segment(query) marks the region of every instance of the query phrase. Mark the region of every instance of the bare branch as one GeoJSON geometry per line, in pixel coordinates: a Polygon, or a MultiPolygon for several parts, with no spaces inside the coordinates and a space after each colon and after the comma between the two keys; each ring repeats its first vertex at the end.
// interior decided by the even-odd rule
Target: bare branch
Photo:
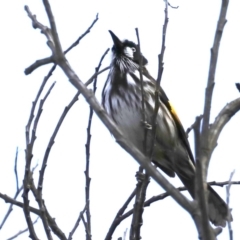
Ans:
{"type": "MultiPolygon", "coordinates": [[[[37,60],[32,64],[24,70],[25,75],[29,75],[30,74],[35,70],[40,67],[51,63],[54,63],[54,60],[52,56],[50,57],[45,57],[47,58],[37,60]]],[[[56,67],[57,66],[56,64],[52,65],[56,67]]]]}
{"type": "Polygon", "coordinates": [[[52,236],[50,236],[50,231],[49,227],[50,227],[54,234],[58,236],[61,240],[67,240],[66,236],[65,235],[57,225],[55,221],[55,218],[52,218],[48,211],[44,201],[42,198],[33,181],[33,179],[31,179],[31,185],[30,183],[31,189],[31,190],[39,206],[41,215],[40,215],[42,220],[44,229],[48,238],[52,236]]]}
{"type": "Polygon", "coordinates": [[[72,240],[73,234],[74,234],[76,230],[79,225],[80,222],[82,218],[84,213],[85,213],[86,209],[86,204],[84,208],[80,213],[79,216],[72,230],[69,234],[68,240],[72,240]]]}
{"type": "MultiPolygon", "coordinates": [[[[143,82],[142,65],[142,55],[140,58],[139,66],[139,70],[141,86],[141,90],[142,100],[141,98],[142,106],[142,120],[144,125],[147,125],[145,113],[145,106],[144,97],[143,82]]],[[[139,35],[138,28],[135,28],[137,39],[139,51],[141,54],[141,48],[139,35]]],[[[146,133],[147,129],[145,126],[145,132],[144,137],[143,148],[146,154],[146,133]]]]}
{"type": "Polygon", "coordinates": [[[209,123],[211,107],[212,98],[213,90],[215,84],[214,79],[215,81],[215,75],[218,57],[218,54],[223,31],[225,25],[227,21],[226,18],[229,0],[222,0],[221,10],[220,13],[216,31],[215,34],[213,46],[211,49],[211,54],[210,65],[209,69],[207,86],[205,94],[205,100],[203,118],[203,127],[202,125],[203,132],[207,132],[209,127],[209,123]]]}
{"type": "Polygon", "coordinates": [[[33,15],[30,10],[28,6],[25,6],[24,8],[28,15],[28,16],[32,21],[32,25],[34,29],[38,29],[37,28],[41,30],[41,33],[45,35],[48,41],[53,42],[51,31],[50,29],[39,22],[37,21],[36,16],[37,15],[33,15]]]}
{"type": "MultiPolygon", "coordinates": [[[[86,222],[89,234],[91,235],[91,222],[90,203],[90,185],[91,179],[89,175],[90,159],[90,155],[91,135],[91,128],[92,124],[93,110],[91,106],[90,105],[90,110],[89,114],[87,130],[87,141],[85,145],[86,151],[86,168],[84,173],[85,173],[86,184],[85,189],[85,194],[86,210],[87,222],[86,222]]],[[[103,59],[104,59],[107,54],[109,50],[109,47],[104,53],[101,58],[99,63],[95,70],[96,73],[98,73],[102,64],[103,59]]],[[[96,76],[93,85],[93,92],[95,95],[97,87],[97,85],[96,87],[97,81],[97,74],[96,76]]]]}
{"type": "Polygon", "coordinates": [[[209,139],[209,145],[211,150],[212,150],[210,154],[212,154],[213,151],[217,145],[217,142],[220,135],[224,127],[230,120],[240,109],[240,98],[238,98],[234,100],[226,105],[220,112],[213,123],[210,128],[209,139]]]}
{"type": "Polygon", "coordinates": [[[66,61],[65,57],[62,50],[61,44],[59,39],[56,25],[55,21],[51,8],[50,4],[48,0],[43,0],[43,5],[44,3],[45,10],[47,14],[51,29],[52,37],[53,38],[51,42],[47,44],[50,46],[50,47],[52,51],[54,59],[58,62],[65,61],[66,61]]]}
{"type": "MultiPolygon", "coordinates": [[[[13,209],[13,205],[15,204],[14,200],[16,200],[18,196],[21,192],[23,190],[23,186],[22,184],[20,188],[18,187],[14,196],[12,200],[13,200],[13,203],[10,202],[12,201],[8,201],[10,198],[11,200],[11,198],[5,195],[3,195],[7,197],[3,200],[5,200],[5,202],[9,202],[11,203],[5,216],[4,217],[2,222],[0,226],[0,228],[1,230],[3,226],[10,215],[10,213],[11,213],[13,209]]],[[[32,170],[33,173],[36,168],[37,166],[37,164],[32,170]]],[[[15,160],[15,167],[16,165],[16,158],[15,160]]],[[[1,199],[1,195],[0,197],[1,199]]],[[[30,210],[31,212],[31,209],[30,210]]]]}
{"type": "Polygon", "coordinates": [[[85,228],[86,236],[86,240],[91,240],[91,235],[88,230],[86,221],[85,220],[84,215],[81,215],[81,218],[83,222],[85,228]]]}
{"type": "MultiPolygon", "coordinates": [[[[143,204],[144,204],[147,188],[149,181],[149,177],[147,173],[143,174],[143,168],[144,167],[140,166],[136,176],[137,181],[136,194],[134,206],[134,210],[132,220],[130,232],[130,238],[131,240],[140,239],[140,231],[142,224],[143,204]]],[[[142,108],[142,119],[144,135],[143,143],[143,152],[147,157],[147,137],[148,131],[152,128],[149,124],[146,119],[145,110],[145,100],[143,84],[142,61],[142,55],[141,55],[139,65],[139,71],[141,87],[141,92],[142,100],[141,98],[142,108]]],[[[139,51],[141,53],[141,47],[139,35],[138,28],[135,29],[136,33],[139,51]]]]}
{"type": "Polygon", "coordinates": [[[161,81],[163,70],[164,70],[163,65],[164,65],[163,60],[166,46],[165,48],[166,33],[168,24],[168,5],[169,5],[167,0],[165,2],[165,8],[164,13],[165,11],[165,16],[163,28],[162,33],[162,41],[161,52],[158,56],[158,73],[157,82],[157,86],[159,86],[161,81]]]}
{"type": "MultiPolygon", "coordinates": [[[[27,75],[32,73],[33,71],[42,66],[50,63],[54,63],[54,59],[53,56],[52,56],[39,60],[38,60],[27,68],[25,69],[24,73],[27,75]]],[[[98,20],[98,15],[97,13],[96,17],[92,23],[88,28],[81,36],[64,51],[64,54],[66,54],[80,43],[80,42],[90,31],[98,20]]],[[[37,27],[41,29],[42,28],[48,28],[46,27],[45,27],[36,20],[36,16],[32,14],[28,7],[29,6],[25,6],[25,9],[28,14],[28,15],[33,22],[34,22],[33,27],[35,28],[37,27]]],[[[56,64],[54,64],[54,67],[56,67],[56,64]]]]}
{"type": "MultiPolygon", "coordinates": [[[[78,99],[80,92],[77,92],[76,94],[68,105],[69,106],[66,106],[58,122],[46,148],[43,160],[42,165],[40,172],[38,184],[38,189],[42,189],[44,172],[47,165],[47,162],[51,149],[55,142],[55,139],[60,128],[67,114],[72,107],[78,99]]],[[[109,67],[102,69],[102,70],[95,73],[85,84],[87,86],[100,74],[110,68],[109,67]]],[[[103,59],[109,50],[110,49],[107,49],[102,57],[102,59],[103,59]]]]}
{"type": "Polygon", "coordinates": [[[207,198],[207,185],[203,176],[203,165],[201,161],[197,159],[196,164],[195,184],[195,198],[198,203],[201,212],[201,216],[202,216],[199,223],[200,234],[199,238],[201,239],[201,238],[205,240],[214,240],[216,239],[211,227],[209,223],[208,208],[207,203],[208,205],[207,198]]]}
{"type": "Polygon", "coordinates": [[[122,220],[120,220],[121,217],[124,212],[134,197],[136,193],[136,189],[134,189],[134,190],[123,205],[119,210],[114,219],[114,220],[111,225],[105,238],[105,240],[111,240],[112,238],[112,236],[115,230],[119,224],[120,224],[122,220]]]}
{"type": "Polygon", "coordinates": [[[97,13],[96,17],[92,23],[89,27],[76,41],[68,48],[64,51],[64,54],[67,54],[72,48],[76,47],[85,36],[89,33],[90,33],[90,31],[98,20],[98,15],[97,13]]]}
{"type": "Polygon", "coordinates": [[[209,144],[209,125],[211,106],[215,77],[216,68],[217,64],[219,47],[220,47],[220,42],[226,21],[226,16],[228,4],[229,0],[222,0],[222,4],[214,40],[213,46],[211,49],[211,56],[208,76],[208,80],[206,89],[205,94],[205,99],[203,115],[201,136],[200,141],[200,149],[196,153],[196,164],[195,191],[196,199],[199,205],[201,212],[202,217],[199,223],[200,231],[200,236],[204,239],[215,239],[215,234],[220,232],[218,228],[214,232],[209,224],[209,221],[207,207],[207,183],[206,185],[207,172],[211,154],[211,150],[209,144]]]}
{"type": "MultiPolygon", "coordinates": [[[[11,240],[16,238],[20,235],[28,231],[28,228],[25,229],[18,232],[18,233],[11,237],[6,240],[11,240]]],[[[33,225],[36,224],[39,218],[40,217],[36,218],[36,219],[33,223],[33,225]]]]}
{"type": "MultiPolygon", "coordinates": [[[[11,213],[13,209],[13,204],[10,204],[10,205],[6,214],[4,217],[0,226],[0,228],[1,230],[4,225],[6,221],[11,213]]],[[[23,188],[23,186],[19,187],[21,188],[17,188],[19,189],[17,190],[13,199],[15,200],[18,196],[22,190],[23,188]]],[[[0,196],[1,198],[1,193],[0,196]]],[[[5,201],[7,202],[6,199],[5,201]]]]}
{"type": "Polygon", "coordinates": [[[188,135],[192,129],[194,133],[194,140],[195,152],[195,156],[199,156],[200,144],[200,138],[201,134],[200,136],[201,126],[201,121],[203,116],[201,115],[199,116],[197,116],[194,123],[191,126],[191,127],[186,130],[186,134],[188,135]]]}
{"type": "MultiPolygon", "coordinates": [[[[227,199],[226,198],[227,202],[226,200],[229,210],[230,208],[229,209],[230,201],[230,193],[231,183],[233,176],[235,172],[235,170],[233,170],[230,175],[229,182],[229,183],[226,187],[226,191],[227,199]]],[[[232,228],[231,223],[229,220],[228,222],[227,225],[228,223],[229,236],[229,240],[233,240],[233,232],[232,228]]]]}
{"type": "MultiPolygon", "coordinates": [[[[24,204],[23,211],[24,209],[25,219],[26,219],[30,234],[30,238],[34,240],[38,240],[38,238],[35,232],[32,220],[30,215],[29,204],[28,193],[32,183],[33,183],[32,174],[30,170],[31,168],[31,161],[33,156],[32,152],[34,144],[36,137],[36,132],[38,123],[42,112],[42,108],[46,100],[55,84],[54,82],[50,87],[43,99],[40,102],[36,117],[33,126],[32,130],[32,134],[30,142],[29,143],[27,139],[29,136],[26,132],[26,160],[25,171],[23,183],[23,196],[22,194],[24,204]]],[[[29,115],[32,115],[33,111],[31,109],[31,114],[29,115]]],[[[34,104],[32,108],[33,110],[34,106],[34,104]]]]}
{"type": "Polygon", "coordinates": [[[33,101],[31,110],[28,122],[25,129],[26,135],[26,144],[29,144],[30,140],[30,134],[29,134],[32,122],[34,118],[34,113],[37,103],[42,92],[48,80],[51,76],[56,67],[56,65],[52,67],[47,75],[48,76],[45,76],[43,81],[41,85],[34,101],[33,101]]]}
{"type": "MultiPolygon", "coordinates": [[[[7,203],[11,203],[11,204],[19,207],[22,208],[24,207],[24,204],[23,203],[16,200],[10,197],[5,194],[0,193],[0,198],[4,200],[7,203]]],[[[29,209],[30,212],[35,214],[39,216],[41,216],[40,210],[37,209],[30,206],[29,209]]]]}
{"type": "Polygon", "coordinates": [[[159,88],[162,76],[163,70],[164,70],[163,65],[164,65],[163,60],[166,46],[165,48],[165,46],[166,34],[168,22],[168,1],[166,0],[165,3],[165,7],[164,14],[165,18],[164,19],[164,23],[162,33],[162,42],[161,51],[159,55],[158,56],[158,75],[156,83],[155,94],[155,105],[153,114],[152,119],[152,140],[150,152],[150,157],[151,161],[153,159],[154,149],[155,142],[156,136],[157,117],[160,105],[159,96],[159,88]]]}
{"type": "MultiPolygon", "coordinates": [[[[167,197],[172,196],[167,192],[160,194],[156,196],[154,196],[149,199],[144,203],[144,207],[148,207],[153,203],[158,201],[161,200],[165,199],[167,197]]],[[[130,210],[124,214],[118,215],[115,219],[116,219],[117,224],[119,224],[125,219],[133,214],[133,209],[130,210]]],[[[214,186],[224,187],[224,186],[229,184],[229,181],[219,182],[211,181],[213,182],[208,182],[209,185],[214,186]]],[[[231,181],[230,184],[233,185],[240,185],[240,181],[231,181]]],[[[187,190],[186,187],[178,187],[177,189],[180,191],[185,191],[187,190]]],[[[112,238],[105,238],[105,240],[109,240],[112,238]]]]}
{"type": "MultiPolygon", "coordinates": [[[[85,86],[87,86],[92,83],[97,76],[106,71],[110,69],[110,66],[107,67],[99,71],[94,73],[90,79],[85,83],[85,86]]],[[[105,50],[108,51],[109,51],[109,49],[105,50]]]]}
{"type": "MultiPolygon", "coordinates": [[[[171,5],[168,1],[168,6],[174,9],[178,9],[179,7],[180,6],[176,6],[176,7],[171,5]]],[[[165,1],[166,1],[167,0],[165,0],[165,1]]]]}
{"type": "Polygon", "coordinates": [[[43,185],[44,176],[45,168],[46,168],[48,159],[51,149],[55,142],[55,139],[60,128],[67,114],[76,101],[78,101],[78,97],[80,93],[78,91],[76,94],[68,105],[69,106],[66,106],[57,124],[51,137],[50,138],[49,142],[45,151],[44,157],[43,160],[42,165],[39,176],[38,185],[38,191],[42,191],[43,185]]]}
{"type": "Polygon", "coordinates": [[[19,190],[19,186],[18,173],[17,167],[18,157],[18,147],[16,148],[15,161],[14,170],[16,181],[16,192],[20,191],[19,190]]]}
{"type": "Polygon", "coordinates": [[[150,181],[149,176],[148,174],[142,174],[141,172],[137,172],[137,176],[136,177],[138,182],[136,188],[136,195],[133,212],[133,216],[131,225],[130,234],[130,240],[136,240],[141,239],[140,232],[141,227],[143,222],[142,217],[144,209],[144,200],[145,202],[147,188],[150,181]]]}
{"type": "MultiPolygon", "coordinates": [[[[135,191],[137,190],[134,190],[133,192],[120,210],[116,216],[114,221],[120,223],[123,219],[121,220],[119,219],[124,212],[128,205],[135,195],[135,191]]],[[[18,207],[23,208],[23,203],[15,200],[15,199],[10,197],[5,194],[0,193],[0,198],[4,200],[6,203],[10,203],[18,207]]],[[[150,204],[159,200],[161,200],[169,196],[171,196],[169,193],[165,192],[165,193],[155,196],[151,198],[145,202],[144,206],[149,206],[150,204]]],[[[227,181],[222,182],[218,182],[212,181],[207,183],[212,186],[217,186],[222,187],[229,184],[229,180],[227,181]]],[[[41,216],[40,210],[37,209],[30,206],[29,208],[30,212],[35,214],[39,216],[41,216]]],[[[231,181],[230,184],[233,185],[240,185],[240,181],[231,181]]],[[[180,188],[176,188],[180,191],[184,191],[187,189],[184,187],[178,187],[180,188]]],[[[106,237],[105,240],[112,239],[106,237]]],[[[127,214],[122,215],[124,216],[127,214]]],[[[127,217],[124,217],[124,218],[125,219],[127,217]]],[[[130,216],[132,214],[131,212],[130,216]]]]}
{"type": "MultiPolygon", "coordinates": [[[[46,212],[46,213],[48,220],[50,226],[55,235],[56,235],[62,240],[67,240],[67,239],[64,234],[57,225],[55,219],[51,217],[45,206],[46,212]]],[[[2,198],[6,203],[10,203],[21,208],[24,208],[24,204],[21,202],[17,201],[10,197],[5,194],[0,193],[0,198],[2,198]]],[[[29,205],[29,210],[30,212],[35,214],[39,216],[39,217],[43,216],[40,214],[42,214],[40,210],[37,209],[30,206],[29,205]]],[[[37,192],[36,189],[35,187],[35,192],[37,192]]]]}

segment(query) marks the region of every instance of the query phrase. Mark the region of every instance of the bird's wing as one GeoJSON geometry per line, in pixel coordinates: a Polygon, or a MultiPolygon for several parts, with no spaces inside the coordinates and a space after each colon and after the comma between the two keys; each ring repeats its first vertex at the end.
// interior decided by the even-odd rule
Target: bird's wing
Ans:
{"type": "MultiPolygon", "coordinates": [[[[162,88],[163,87],[159,86],[159,91],[160,99],[169,111],[172,117],[173,118],[177,128],[179,136],[182,142],[188,153],[189,157],[194,165],[195,165],[195,163],[193,155],[188,141],[187,136],[180,120],[175,110],[171,104],[166,94],[162,88]]],[[[143,71],[143,75],[144,75],[149,79],[156,84],[156,82],[154,78],[149,74],[146,68],[144,68],[143,71]]]]}
{"type": "Polygon", "coordinates": [[[167,96],[164,91],[161,87],[159,87],[160,93],[160,99],[165,105],[171,114],[176,124],[176,126],[178,130],[179,136],[182,142],[186,148],[187,151],[190,158],[194,165],[195,163],[194,158],[188,141],[187,136],[180,120],[175,110],[171,104],[167,96]]]}

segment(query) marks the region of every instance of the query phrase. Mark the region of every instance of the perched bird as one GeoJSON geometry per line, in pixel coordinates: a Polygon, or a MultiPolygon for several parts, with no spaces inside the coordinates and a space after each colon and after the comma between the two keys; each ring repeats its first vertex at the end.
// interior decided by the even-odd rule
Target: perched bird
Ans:
{"type": "MultiPolygon", "coordinates": [[[[128,40],[122,41],[111,31],[110,32],[114,44],[111,51],[113,55],[109,74],[102,92],[102,105],[110,116],[121,129],[125,137],[129,139],[141,152],[149,156],[151,154],[152,136],[150,129],[146,137],[142,119],[142,97],[140,75],[140,58],[142,62],[143,90],[145,109],[145,114],[147,123],[152,124],[152,119],[155,107],[155,90],[156,86],[155,81],[148,72],[146,68],[147,60],[140,52],[138,46],[134,43],[128,40]],[[146,149],[144,149],[144,138],[146,138],[146,149]]],[[[180,121],[170,103],[163,89],[159,85],[158,89],[159,99],[159,108],[156,120],[156,136],[152,159],[153,163],[169,176],[174,177],[176,173],[194,199],[195,193],[194,189],[195,167],[195,163],[186,134],[180,121]]],[[[225,226],[227,221],[231,221],[232,217],[226,204],[214,190],[208,184],[208,206],[209,218],[214,225],[219,226],[225,226]]]]}

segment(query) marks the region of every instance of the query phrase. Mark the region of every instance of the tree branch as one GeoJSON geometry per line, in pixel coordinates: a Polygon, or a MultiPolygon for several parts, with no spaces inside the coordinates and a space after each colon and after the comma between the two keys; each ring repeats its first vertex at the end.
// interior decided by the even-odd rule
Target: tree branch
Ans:
{"type": "MultiPolygon", "coordinates": [[[[26,135],[26,157],[25,171],[23,183],[23,194],[22,194],[24,205],[23,209],[28,227],[29,228],[30,236],[33,240],[38,240],[38,238],[35,232],[32,220],[31,219],[29,207],[29,200],[28,196],[29,190],[31,187],[32,182],[33,184],[32,174],[30,170],[31,168],[31,163],[33,155],[32,152],[34,144],[36,137],[36,132],[38,123],[42,112],[42,108],[46,100],[55,84],[55,82],[54,82],[49,89],[44,97],[40,102],[36,118],[35,118],[32,130],[32,134],[30,142],[28,142],[28,138],[29,136],[27,132],[26,135]]],[[[29,119],[31,119],[34,110],[32,109],[36,106],[33,104],[29,119]]],[[[30,129],[26,129],[26,131],[28,130],[30,129]]]]}
{"type": "MultiPolygon", "coordinates": [[[[226,21],[226,16],[228,4],[229,0],[222,0],[222,4],[214,40],[213,46],[211,49],[211,54],[207,85],[205,93],[205,99],[203,115],[201,136],[200,141],[200,149],[196,153],[196,168],[195,187],[195,191],[196,199],[198,203],[201,210],[202,217],[199,226],[201,230],[201,238],[209,240],[214,240],[215,238],[216,231],[214,232],[210,226],[209,223],[207,203],[207,186],[206,182],[208,167],[210,159],[211,151],[209,144],[209,124],[211,108],[212,98],[215,81],[215,75],[221,38],[226,21]]],[[[218,229],[216,229],[218,232],[219,233],[218,229]]]]}
{"type": "MultiPolygon", "coordinates": [[[[90,238],[91,240],[91,222],[90,203],[90,185],[91,179],[89,175],[90,159],[90,154],[91,136],[92,138],[91,132],[92,120],[93,114],[93,110],[91,106],[90,105],[90,110],[89,114],[87,130],[87,141],[85,145],[86,153],[86,168],[84,174],[85,172],[85,179],[86,184],[85,189],[85,193],[86,211],[86,215],[87,219],[86,224],[90,238]]],[[[95,70],[96,73],[98,73],[101,67],[103,59],[104,59],[107,54],[109,50],[109,47],[104,53],[101,58],[99,63],[95,70]]],[[[97,87],[97,85],[96,87],[97,81],[97,76],[96,74],[93,85],[93,92],[95,95],[97,87]]]]}
{"type": "MultiPolygon", "coordinates": [[[[54,59],[53,56],[52,56],[39,60],[38,60],[27,68],[25,69],[24,73],[27,75],[32,73],[33,71],[42,66],[50,63],[54,63],[54,59]]],[[[66,54],[80,43],[80,42],[91,30],[95,24],[98,20],[98,15],[97,13],[96,17],[92,23],[88,28],[82,35],[78,37],[78,39],[67,48],[64,52],[64,54],[66,54]]],[[[29,6],[25,6],[25,9],[28,14],[29,18],[34,22],[33,27],[36,28],[36,26],[42,27],[44,29],[45,27],[37,21],[35,16],[33,15],[32,14],[28,7],[29,6]]],[[[53,65],[56,67],[56,64],[53,65]]]]}
{"type": "MultiPolygon", "coordinates": [[[[22,234],[28,231],[28,228],[25,229],[18,232],[18,233],[11,237],[6,240],[12,240],[16,238],[22,234]]],[[[36,218],[36,219],[33,223],[33,225],[36,224],[39,218],[40,217],[36,218]]]]}
{"type": "Polygon", "coordinates": [[[81,211],[79,216],[72,230],[69,234],[68,240],[72,240],[73,234],[74,234],[76,230],[79,225],[80,222],[82,218],[84,213],[85,213],[86,209],[86,204],[84,208],[82,211],[81,211]]]}
{"type": "Polygon", "coordinates": [[[234,100],[226,105],[220,112],[213,123],[210,128],[209,139],[209,146],[211,150],[210,155],[210,157],[217,144],[217,142],[220,135],[222,131],[225,126],[230,120],[240,109],[240,98],[238,98],[234,100]]]}
{"type": "Polygon", "coordinates": [[[121,218],[124,212],[136,194],[136,189],[134,189],[134,190],[123,205],[119,210],[114,219],[114,220],[111,225],[105,238],[105,240],[111,240],[112,238],[112,236],[114,232],[117,227],[121,222],[120,218],[121,218]]]}
{"type": "Polygon", "coordinates": [[[203,123],[203,132],[207,131],[209,127],[209,123],[211,107],[212,98],[213,90],[215,84],[214,79],[215,81],[215,75],[218,57],[218,54],[223,31],[226,23],[227,22],[226,17],[229,0],[222,0],[221,10],[220,13],[216,31],[215,34],[213,46],[211,49],[210,67],[209,68],[208,79],[207,86],[205,94],[205,102],[204,106],[203,123]]]}
{"type": "MultiPolygon", "coordinates": [[[[229,180],[229,183],[226,187],[226,192],[227,198],[226,196],[227,200],[226,198],[227,202],[226,200],[229,210],[230,208],[229,209],[230,201],[230,193],[231,183],[233,176],[235,172],[235,170],[232,172],[231,172],[229,180]]],[[[229,235],[229,240],[233,240],[233,232],[232,228],[231,223],[229,220],[227,224],[228,225],[229,235]]]]}

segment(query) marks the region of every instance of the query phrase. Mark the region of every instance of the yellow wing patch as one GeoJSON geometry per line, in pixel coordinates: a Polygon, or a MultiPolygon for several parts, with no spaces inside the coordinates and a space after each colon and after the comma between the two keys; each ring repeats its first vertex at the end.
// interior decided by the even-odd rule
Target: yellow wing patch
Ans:
{"type": "Polygon", "coordinates": [[[181,123],[179,118],[172,104],[169,102],[170,108],[171,108],[171,112],[175,119],[180,123],[181,123]]]}

